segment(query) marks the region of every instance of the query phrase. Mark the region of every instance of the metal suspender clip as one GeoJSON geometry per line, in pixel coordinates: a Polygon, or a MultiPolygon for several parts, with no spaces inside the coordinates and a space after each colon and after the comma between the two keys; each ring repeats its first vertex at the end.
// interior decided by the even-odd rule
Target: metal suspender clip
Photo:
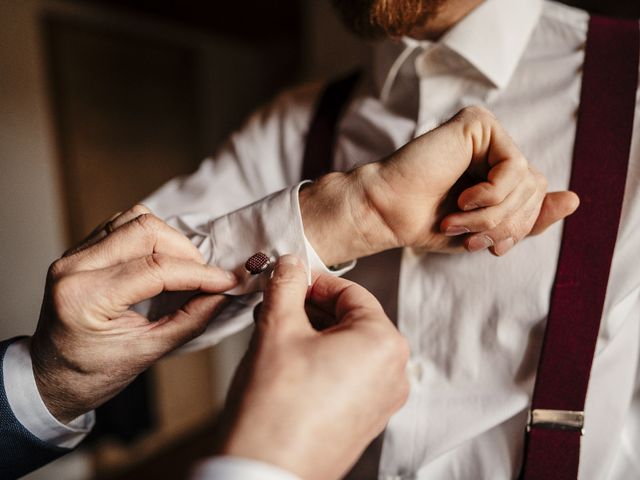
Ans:
{"type": "Polygon", "coordinates": [[[539,428],[574,431],[580,431],[581,435],[584,435],[584,411],[579,411],[540,409],[534,409],[529,411],[527,427],[527,432],[534,428],[539,428]]]}

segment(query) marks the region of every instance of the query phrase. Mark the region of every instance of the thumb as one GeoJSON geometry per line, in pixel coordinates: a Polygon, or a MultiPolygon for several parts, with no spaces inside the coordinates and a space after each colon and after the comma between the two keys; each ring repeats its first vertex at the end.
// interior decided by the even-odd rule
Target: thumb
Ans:
{"type": "Polygon", "coordinates": [[[158,320],[155,324],[155,328],[150,330],[149,342],[162,351],[158,352],[163,354],[181,346],[202,334],[210,323],[224,308],[229,303],[229,298],[223,295],[211,294],[201,294],[193,297],[174,312],[158,320]]]}
{"type": "Polygon", "coordinates": [[[293,318],[304,319],[305,325],[309,323],[304,308],[308,285],[307,273],[301,261],[293,255],[284,255],[277,261],[271,277],[267,284],[264,294],[263,304],[258,317],[258,324],[278,324],[284,322],[288,322],[293,318]]]}
{"type": "Polygon", "coordinates": [[[541,233],[554,223],[565,218],[575,212],[580,203],[579,197],[574,192],[568,191],[552,192],[547,194],[544,200],[538,217],[529,235],[536,235],[541,233]]]}

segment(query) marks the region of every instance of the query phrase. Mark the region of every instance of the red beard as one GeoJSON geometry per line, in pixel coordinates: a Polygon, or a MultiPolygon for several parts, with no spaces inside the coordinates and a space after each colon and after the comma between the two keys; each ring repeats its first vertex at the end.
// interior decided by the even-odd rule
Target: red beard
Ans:
{"type": "Polygon", "coordinates": [[[355,33],[366,38],[379,38],[384,36],[399,37],[409,34],[417,26],[424,25],[428,18],[436,14],[439,8],[446,0],[331,0],[333,5],[340,14],[346,26],[355,33]]]}

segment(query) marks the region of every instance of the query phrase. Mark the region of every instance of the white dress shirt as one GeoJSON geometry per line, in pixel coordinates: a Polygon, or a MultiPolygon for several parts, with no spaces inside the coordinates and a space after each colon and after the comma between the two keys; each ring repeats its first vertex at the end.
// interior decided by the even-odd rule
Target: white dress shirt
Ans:
{"type": "MultiPolygon", "coordinates": [[[[387,286],[398,291],[398,327],[410,341],[412,352],[409,368],[412,386],[407,404],[392,418],[386,430],[380,468],[382,479],[507,479],[516,477],[521,461],[525,425],[561,239],[561,224],[538,236],[524,240],[502,259],[487,253],[448,255],[406,251],[402,255],[399,285],[387,286]]],[[[342,171],[386,156],[411,139],[446,120],[466,105],[482,104],[494,112],[527,157],[549,180],[550,191],[568,188],[588,17],[583,11],[543,0],[487,0],[465,17],[438,42],[388,42],[377,45],[362,86],[341,122],[334,168],[342,171]]],[[[154,211],[186,232],[210,261],[244,274],[244,282],[234,293],[248,293],[190,347],[197,348],[211,344],[251,323],[250,307],[264,283],[264,276],[253,277],[242,273],[245,260],[257,250],[274,257],[293,252],[306,259],[310,270],[327,270],[304,237],[297,196],[305,137],[321,85],[311,85],[285,92],[251,117],[214,158],[207,159],[193,176],[172,180],[144,202],[154,211]]],[[[640,271],[637,266],[640,243],[640,100],[637,104],[631,155],[621,222],[585,410],[585,426],[580,463],[580,479],[640,479],[640,322],[640,271]]],[[[359,276],[371,288],[390,267],[383,255],[370,260],[359,276]]]]}
{"type": "MultiPolygon", "coordinates": [[[[524,240],[503,259],[486,253],[450,255],[406,251],[402,255],[399,285],[388,285],[388,289],[398,289],[398,326],[411,343],[411,392],[407,404],[389,421],[380,464],[381,478],[507,479],[516,477],[521,461],[526,418],[560,245],[560,223],[539,236],[524,240]]],[[[464,106],[480,104],[494,112],[530,161],[548,177],[551,191],[568,188],[588,19],[584,11],[542,0],[486,0],[435,43],[409,40],[378,44],[360,89],[341,122],[334,168],[342,171],[386,156],[411,139],[443,122],[464,106]]],[[[246,259],[258,249],[274,257],[290,251],[308,257],[310,269],[325,268],[306,250],[294,188],[299,179],[306,132],[321,85],[311,85],[286,92],[251,117],[214,158],[206,160],[192,176],[171,181],[145,202],[151,209],[182,227],[210,260],[240,272],[246,259]]],[[[586,405],[585,427],[580,464],[581,479],[640,477],[640,435],[639,346],[640,272],[637,265],[640,248],[640,124],[636,120],[622,218],[586,405]]],[[[209,344],[251,322],[250,312],[241,313],[241,303],[232,316],[215,323],[195,345],[209,344]]],[[[367,262],[367,270],[359,275],[366,287],[374,284],[390,267],[382,255],[367,262]]],[[[263,279],[250,277],[236,292],[254,292],[263,279]]]]}

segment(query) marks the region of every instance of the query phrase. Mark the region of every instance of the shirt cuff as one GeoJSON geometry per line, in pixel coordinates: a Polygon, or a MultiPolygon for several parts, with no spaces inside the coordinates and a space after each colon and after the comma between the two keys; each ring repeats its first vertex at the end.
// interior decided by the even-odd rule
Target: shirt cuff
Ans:
{"type": "Polygon", "coordinates": [[[30,339],[26,338],[12,343],[7,349],[2,366],[8,403],[15,417],[25,428],[42,441],[64,448],[74,448],[83,440],[92,428],[95,422],[95,415],[93,411],[79,417],[65,425],[58,421],[47,409],[38,391],[33,372],[29,346],[30,339]]]}
{"type": "Polygon", "coordinates": [[[355,262],[330,269],[322,262],[304,234],[302,219],[298,197],[300,188],[306,181],[271,195],[255,203],[209,222],[203,214],[191,214],[171,218],[166,222],[186,234],[198,248],[207,262],[224,269],[233,271],[240,280],[240,285],[227,293],[234,295],[246,294],[264,290],[270,271],[255,275],[250,274],[244,267],[246,260],[257,252],[265,253],[272,261],[285,254],[294,254],[305,262],[309,283],[311,283],[311,273],[322,273],[340,276],[352,268],[355,262]]]}
{"type": "Polygon", "coordinates": [[[286,471],[272,465],[257,461],[236,457],[224,456],[226,457],[215,457],[200,464],[195,470],[191,480],[301,480],[298,476],[286,471]]]}

